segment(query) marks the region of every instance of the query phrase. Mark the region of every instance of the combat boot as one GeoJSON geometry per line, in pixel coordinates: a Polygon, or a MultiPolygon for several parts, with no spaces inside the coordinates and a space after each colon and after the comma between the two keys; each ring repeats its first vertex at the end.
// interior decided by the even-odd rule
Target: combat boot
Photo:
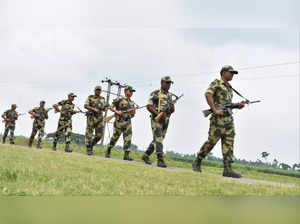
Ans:
{"type": "Polygon", "coordinates": [[[93,148],[98,142],[100,139],[96,137],[95,137],[92,142],[91,148],[92,147],[93,148]]]}
{"type": "Polygon", "coordinates": [[[2,140],[2,144],[5,144],[6,140],[4,137],[2,140]]]}
{"type": "Polygon", "coordinates": [[[194,161],[192,165],[193,169],[193,171],[198,172],[202,172],[201,167],[202,159],[201,159],[197,157],[194,161]]]}
{"type": "Polygon", "coordinates": [[[53,145],[52,150],[55,151],[57,150],[56,145],[57,147],[57,142],[53,142],[53,145]]]}
{"type": "Polygon", "coordinates": [[[242,176],[241,174],[237,173],[232,170],[231,163],[229,162],[224,162],[224,167],[223,176],[226,177],[237,178],[241,178],[242,176]]]}
{"type": "Polygon", "coordinates": [[[33,139],[31,137],[29,140],[28,147],[31,148],[33,143],[33,139]]]}
{"type": "Polygon", "coordinates": [[[41,142],[39,140],[36,147],[38,149],[42,149],[41,142]]]}
{"type": "Polygon", "coordinates": [[[149,158],[149,157],[145,152],[141,159],[146,163],[144,164],[151,165],[152,165],[152,163],[149,158]]]}
{"type": "Polygon", "coordinates": [[[133,158],[129,157],[129,155],[130,151],[125,151],[124,154],[123,160],[129,161],[133,161],[133,158]]]}
{"type": "Polygon", "coordinates": [[[93,154],[93,150],[91,146],[89,145],[87,146],[86,147],[86,151],[88,156],[92,156],[93,154]]]}
{"type": "Polygon", "coordinates": [[[158,154],[157,157],[158,161],[157,159],[157,166],[163,168],[167,168],[167,165],[164,160],[163,155],[164,154],[158,154]]]}
{"type": "Polygon", "coordinates": [[[66,143],[65,148],[65,152],[70,153],[72,153],[72,150],[70,148],[70,143],[66,143]]]}
{"type": "Polygon", "coordinates": [[[10,144],[13,145],[16,143],[14,141],[10,141],[10,144]]]}
{"type": "Polygon", "coordinates": [[[105,156],[106,158],[110,158],[111,150],[112,149],[108,147],[106,151],[105,156]]]}

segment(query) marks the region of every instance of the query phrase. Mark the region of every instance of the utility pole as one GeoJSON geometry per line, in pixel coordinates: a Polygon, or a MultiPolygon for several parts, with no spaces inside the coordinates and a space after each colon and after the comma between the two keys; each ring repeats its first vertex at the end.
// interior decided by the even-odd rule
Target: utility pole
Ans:
{"type": "MultiPolygon", "coordinates": [[[[110,95],[111,90],[112,82],[110,79],[106,78],[107,79],[100,81],[103,83],[107,83],[108,85],[106,93],[107,93],[106,100],[107,103],[109,103],[110,95]]],[[[105,111],[104,120],[104,125],[103,134],[100,145],[103,146],[104,140],[105,130],[106,126],[106,122],[107,112],[108,110],[105,111]]]]}
{"type": "MultiPolygon", "coordinates": [[[[120,82],[114,82],[110,79],[106,78],[106,79],[101,81],[102,83],[106,83],[108,84],[107,91],[103,90],[103,92],[107,93],[106,99],[106,103],[109,103],[110,97],[110,95],[115,95],[119,97],[121,94],[121,89],[126,87],[124,86],[126,85],[121,85],[120,82]],[[111,92],[111,87],[115,85],[118,86],[118,93],[116,94],[111,92]]],[[[103,136],[101,140],[101,146],[105,145],[104,144],[104,140],[106,124],[107,124],[106,119],[108,110],[106,110],[104,116],[104,125],[103,136]]]]}

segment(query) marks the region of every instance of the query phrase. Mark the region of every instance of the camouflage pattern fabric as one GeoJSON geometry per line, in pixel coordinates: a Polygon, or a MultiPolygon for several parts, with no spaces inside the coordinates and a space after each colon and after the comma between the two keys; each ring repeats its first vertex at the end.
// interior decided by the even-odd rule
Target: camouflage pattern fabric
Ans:
{"type": "Polygon", "coordinates": [[[157,155],[158,154],[163,154],[163,141],[166,135],[169,123],[169,118],[167,118],[164,120],[160,122],[156,122],[154,118],[154,116],[151,120],[151,125],[153,137],[153,141],[150,144],[148,148],[145,153],[149,156],[155,151],[157,155]]]}
{"type": "MultiPolygon", "coordinates": [[[[121,115],[123,116],[116,115],[116,119],[114,123],[114,130],[113,135],[108,146],[108,149],[112,149],[114,147],[118,140],[122,133],[123,135],[124,144],[123,147],[124,151],[130,151],[132,136],[132,127],[131,120],[134,116],[133,114],[129,113],[125,113],[121,115]]],[[[112,106],[116,108],[117,110],[122,111],[126,111],[133,108],[134,108],[135,102],[124,97],[118,97],[113,101],[112,106]]]]}
{"type": "Polygon", "coordinates": [[[9,132],[10,132],[10,136],[9,138],[11,143],[12,141],[13,143],[14,139],[15,121],[18,119],[18,115],[16,111],[12,110],[6,110],[3,115],[6,117],[5,126],[5,130],[3,136],[3,141],[4,143],[6,139],[9,132]]]}
{"type": "Polygon", "coordinates": [[[104,130],[104,126],[103,109],[105,104],[105,100],[104,97],[100,96],[101,97],[97,97],[94,95],[90,95],[87,99],[85,103],[85,105],[95,108],[99,110],[99,113],[94,113],[90,111],[87,114],[87,122],[85,140],[85,144],[90,147],[91,146],[95,145],[98,141],[102,139],[104,130]],[[95,131],[95,136],[94,134],[95,131]]]}
{"type": "Polygon", "coordinates": [[[40,117],[34,119],[32,131],[30,138],[32,140],[33,140],[35,136],[39,131],[38,137],[38,141],[40,144],[44,135],[45,121],[46,118],[47,120],[47,114],[45,109],[43,108],[37,107],[32,110],[33,113],[40,115],[40,117]]]}
{"type": "MultiPolygon", "coordinates": [[[[155,109],[156,111],[161,112],[161,111],[165,105],[172,101],[172,96],[173,94],[169,92],[161,90],[157,90],[153,92],[152,91],[150,98],[148,102],[148,105],[152,105],[155,109]]],[[[169,111],[168,110],[166,114],[168,118],[169,117],[171,116],[171,112],[169,111]]]]}
{"type": "Polygon", "coordinates": [[[113,135],[111,139],[109,145],[108,143],[108,148],[111,149],[114,147],[118,140],[122,133],[123,135],[124,144],[123,147],[124,151],[130,151],[132,136],[132,129],[131,120],[127,121],[115,121],[114,124],[114,128],[113,135]]]}
{"type": "MultiPolygon", "coordinates": [[[[153,139],[145,153],[149,156],[155,151],[157,155],[158,154],[163,154],[163,141],[167,132],[169,121],[172,112],[168,111],[166,113],[166,119],[162,119],[158,122],[155,121],[155,116],[153,113],[151,116],[151,125],[153,137],[153,139]]],[[[157,90],[153,92],[152,91],[150,98],[148,102],[148,105],[152,105],[155,109],[156,111],[160,112],[163,108],[168,102],[172,101],[172,93],[165,91],[161,90],[157,90]]]]}
{"type": "MultiPolygon", "coordinates": [[[[222,144],[222,150],[223,158],[225,163],[233,163],[233,155],[234,141],[235,131],[233,119],[231,110],[227,110],[222,116],[213,114],[210,119],[210,124],[208,140],[203,145],[198,153],[198,158],[201,159],[205,158],[208,154],[213,148],[220,139],[222,144]]],[[[231,86],[227,83],[226,85],[223,80],[215,79],[210,85],[206,92],[213,94],[213,98],[216,106],[221,105],[232,102],[232,95],[233,97],[231,86]]]]}
{"type": "Polygon", "coordinates": [[[57,143],[59,139],[63,132],[65,133],[65,140],[66,144],[69,144],[71,141],[71,135],[70,137],[72,130],[72,117],[75,105],[71,102],[67,100],[63,100],[58,103],[59,106],[61,106],[61,111],[64,111],[65,113],[66,114],[61,114],[60,117],[55,137],[54,139],[54,143],[57,143]]]}

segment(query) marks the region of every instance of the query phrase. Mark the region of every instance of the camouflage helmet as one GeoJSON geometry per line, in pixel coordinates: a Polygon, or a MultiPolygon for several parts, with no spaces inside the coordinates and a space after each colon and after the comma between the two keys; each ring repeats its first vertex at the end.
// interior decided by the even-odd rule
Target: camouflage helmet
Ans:
{"type": "Polygon", "coordinates": [[[127,85],[125,88],[125,91],[128,90],[131,92],[135,92],[135,91],[132,86],[127,85]]]}
{"type": "Polygon", "coordinates": [[[232,66],[230,65],[224,65],[221,70],[220,72],[221,76],[223,72],[226,71],[231,72],[233,74],[238,74],[238,71],[234,70],[232,66]]]}
{"type": "Polygon", "coordinates": [[[172,81],[170,76],[165,76],[161,78],[161,81],[168,82],[169,83],[173,83],[171,84],[175,83],[172,81]]]}
{"type": "Polygon", "coordinates": [[[11,107],[13,107],[17,108],[17,105],[16,104],[12,104],[11,107]]]}

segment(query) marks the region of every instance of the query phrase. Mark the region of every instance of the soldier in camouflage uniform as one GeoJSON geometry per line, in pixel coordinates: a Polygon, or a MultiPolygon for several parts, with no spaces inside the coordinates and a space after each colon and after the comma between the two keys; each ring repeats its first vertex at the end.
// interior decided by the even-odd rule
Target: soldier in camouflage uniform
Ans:
{"type": "Polygon", "coordinates": [[[43,136],[44,136],[45,120],[48,119],[48,114],[49,110],[47,110],[44,108],[45,104],[45,101],[41,101],[40,104],[40,106],[33,109],[28,112],[34,120],[33,125],[32,132],[30,137],[28,146],[31,148],[36,134],[39,132],[38,137],[37,149],[42,149],[41,144],[43,136]]]}
{"type": "Polygon", "coordinates": [[[84,106],[88,111],[86,114],[87,116],[87,125],[86,129],[85,142],[87,151],[87,155],[93,155],[93,148],[97,143],[98,141],[102,139],[104,130],[104,120],[103,111],[106,111],[106,103],[104,97],[100,96],[101,92],[101,86],[96,86],[94,90],[95,91],[95,95],[90,95],[87,99],[84,106]],[[94,134],[95,131],[95,136],[94,134]]]}
{"type": "Polygon", "coordinates": [[[151,93],[151,96],[148,102],[147,108],[151,115],[151,124],[153,136],[153,140],[144,154],[142,159],[146,164],[151,165],[151,162],[149,158],[152,153],[156,150],[157,158],[157,166],[165,168],[167,166],[163,158],[163,141],[165,137],[168,128],[169,120],[171,115],[175,110],[174,104],[171,104],[170,110],[163,114],[163,118],[159,121],[155,120],[156,116],[160,114],[161,111],[164,106],[172,101],[172,96],[173,94],[169,92],[169,88],[173,82],[169,76],[166,76],[161,79],[161,89],[155,91],[151,93]]]}
{"type": "Polygon", "coordinates": [[[57,143],[62,133],[64,132],[65,136],[65,144],[66,142],[65,148],[65,152],[67,152],[71,153],[72,151],[70,148],[71,139],[72,125],[72,116],[77,113],[79,113],[79,111],[75,111],[74,109],[75,105],[73,103],[75,97],[77,97],[74,93],[70,93],[67,100],[63,100],[53,106],[53,109],[54,107],[56,113],[60,112],[60,116],[56,133],[53,144],[53,150],[56,151],[56,149],[57,143]],[[59,109],[59,106],[61,106],[61,109],[59,109]]]}
{"type": "Polygon", "coordinates": [[[3,113],[2,118],[4,119],[5,125],[5,129],[3,137],[2,143],[5,144],[7,135],[8,135],[8,132],[10,132],[10,144],[15,144],[14,142],[14,138],[15,122],[18,118],[19,115],[18,114],[16,111],[17,106],[16,104],[12,104],[11,107],[12,108],[8,110],[3,113]]]}
{"type": "Polygon", "coordinates": [[[135,115],[136,110],[135,109],[135,103],[131,99],[132,96],[135,91],[131,86],[126,86],[124,92],[125,90],[125,97],[119,97],[115,99],[109,109],[115,113],[115,115],[114,130],[113,135],[107,148],[107,150],[105,156],[106,158],[110,158],[111,149],[114,147],[118,140],[121,135],[122,133],[123,135],[124,145],[123,144],[124,155],[123,159],[128,161],[132,161],[133,159],[129,156],[130,152],[131,143],[132,135],[132,127],[131,120],[135,115]]]}
{"type": "MultiPolygon", "coordinates": [[[[238,74],[238,72],[233,69],[232,66],[227,65],[222,67],[221,72],[221,79],[217,79],[212,82],[207,90],[205,94],[207,102],[212,110],[213,113],[210,119],[210,126],[208,139],[201,148],[193,164],[193,170],[197,172],[201,172],[201,162],[208,154],[213,148],[220,139],[222,143],[222,150],[224,165],[224,169],[223,176],[235,178],[240,178],[241,175],[233,171],[231,165],[233,162],[233,152],[234,140],[235,132],[233,119],[231,110],[217,110],[216,107],[228,103],[232,103],[232,88],[229,83],[232,79],[234,74],[238,74]]],[[[243,104],[239,104],[239,110],[245,106],[243,104]]]]}

